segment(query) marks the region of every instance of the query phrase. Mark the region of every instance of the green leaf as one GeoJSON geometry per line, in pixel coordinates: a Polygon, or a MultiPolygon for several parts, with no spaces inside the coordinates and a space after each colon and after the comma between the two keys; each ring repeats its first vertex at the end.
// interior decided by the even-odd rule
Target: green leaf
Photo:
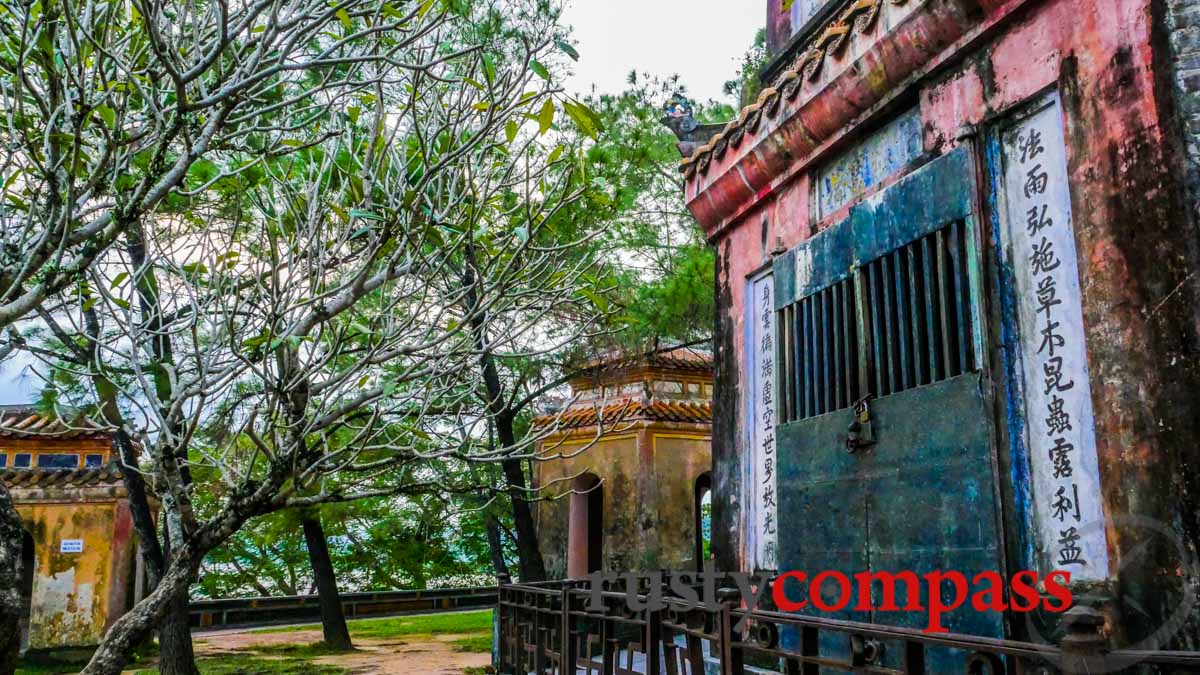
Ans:
{"type": "Polygon", "coordinates": [[[126,279],[130,276],[128,272],[123,271],[114,278],[110,284],[110,288],[114,289],[121,285],[126,279]]]}
{"type": "Polygon", "coordinates": [[[351,106],[347,108],[347,113],[350,120],[353,124],[357,124],[361,111],[359,107],[355,106],[351,106]]]}
{"type": "Polygon", "coordinates": [[[4,196],[10,203],[14,207],[21,211],[28,211],[29,207],[25,201],[13,193],[8,193],[4,196]]]}
{"type": "Polygon", "coordinates": [[[598,115],[586,105],[580,102],[573,100],[569,100],[564,103],[564,110],[580,130],[581,132],[596,140],[603,129],[603,125],[598,115]]]}
{"type": "Polygon", "coordinates": [[[482,59],[484,66],[486,80],[490,83],[494,82],[495,78],[495,68],[493,55],[489,53],[485,53],[482,55],[482,59]]]}
{"type": "Polygon", "coordinates": [[[262,346],[266,342],[268,335],[265,330],[256,336],[255,336],[242,341],[241,346],[248,350],[252,350],[262,346]]]}
{"type": "Polygon", "coordinates": [[[421,439],[426,441],[431,440],[431,436],[424,431],[418,428],[406,425],[399,425],[400,428],[405,430],[411,433],[421,439]]]}
{"type": "Polygon", "coordinates": [[[560,157],[564,151],[565,147],[560,144],[553,149],[549,155],[547,159],[547,163],[552,163],[560,157]]]}
{"type": "Polygon", "coordinates": [[[515,236],[523,243],[527,242],[529,238],[529,231],[528,227],[524,226],[520,226],[516,228],[515,227],[514,232],[515,236]]]}
{"type": "Polygon", "coordinates": [[[543,134],[551,128],[554,119],[555,109],[552,99],[547,99],[544,103],[538,115],[539,129],[539,133],[543,134]]]}
{"type": "Polygon", "coordinates": [[[347,31],[351,30],[352,26],[351,18],[346,9],[342,8],[335,11],[335,16],[339,19],[343,26],[347,31]]]}
{"type": "Polygon", "coordinates": [[[131,310],[131,304],[127,301],[121,298],[117,297],[113,297],[112,302],[119,307],[126,310],[131,310]]]}
{"type": "Polygon", "coordinates": [[[606,311],[609,306],[608,300],[599,294],[587,289],[581,289],[580,293],[590,300],[593,304],[595,306],[602,311],[606,311]]]}
{"type": "Polygon", "coordinates": [[[484,112],[488,110],[491,106],[490,102],[482,101],[472,105],[472,108],[477,111],[484,112]]]}
{"type": "Polygon", "coordinates": [[[352,209],[349,213],[350,217],[378,221],[384,221],[383,217],[377,214],[367,211],[356,209],[352,209]]]}
{"type": "Polygon", "coordinates": [[[511,144],[514,140],[518,132],[518,126],[515,120],[510,119],[507,123],[505,129],[506,138],[508,143],[511,144]]]}
{"type": "Polygon", "coordinates": [[[531,68],[535,74],[548,81],[551,79],[549,72],[543,64],[536,60],[531,61],[531,68]]]}
{"type": "Polygon", "coordinates": [[[573,46],[566,42],[561,40],[556,40],[556,45],[573,60],[578,61],[579,57],[579,53],[573,46]]]}
{"type": "Polygon", "coordinates": [[[110,129],[116,129],[116,121],[115,112],[110,107],[101,105],[95,109],[96,112],[110,129]]]}

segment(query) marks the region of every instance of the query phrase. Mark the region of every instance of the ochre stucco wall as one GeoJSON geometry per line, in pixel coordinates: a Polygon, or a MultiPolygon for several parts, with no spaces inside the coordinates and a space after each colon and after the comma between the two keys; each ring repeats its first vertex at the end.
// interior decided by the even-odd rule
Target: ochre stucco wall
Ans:
{"type": "Polygon", "coordinates": [[[554,480],[589,472],[603,479],[603,564],[606,571],[623,571],[664,569],[694,569],[694,491],[697,479],[711,468],[711,440],[708,425],[693,424],[641,423],[597,439],[585,429],[567,436],[548,439],[541,444],[542,454],[575,455],[537,463],[537,485],[544,487],[544,495],[565,495],[558,499],[539,502],[537,508],[539,539],[548,573],[553,579],[566,575],[570,479],[555,484],[554,480]]]}
{"type": "MultiPolygon", "coordinates": [[[[126,611],[131,589],[134,550],[131,518],[127,504],[123,499],[80,503],[18,503],[17,509],[35,544],[35,566],[30,617],[29,648],[36,650],[97,644],[108,626],[126,611]],[[63,539],[81,539],[84,550],[80,553],[61,553],[60,546],[63,539]]],[[[20,491],[13,495],[20,502],[20,491]]]]}

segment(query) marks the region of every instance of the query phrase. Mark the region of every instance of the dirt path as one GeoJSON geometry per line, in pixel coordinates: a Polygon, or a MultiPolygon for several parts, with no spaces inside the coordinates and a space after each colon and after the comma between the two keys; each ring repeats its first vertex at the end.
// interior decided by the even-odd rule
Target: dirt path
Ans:
{"type": "MultiPolygon", "coordinates": [[[[490,663],[490,654],[457,652],[450,643],[463,635],[444,634],[432,636],[407,636],[403,638],[383,639],[355,638],[356,652],[321,656],[313,659],[314,663],[340,666],[353,675],[461,675],[466,667],[481,667],[490,663]]],[[[236,652],[252,653],[255,647],[290,644],[310,644],[323,639],[320,630],[257,634],[247,631],[222,631],[196,635],[194,641],[197,657],[214,656],[236,652]]]]}

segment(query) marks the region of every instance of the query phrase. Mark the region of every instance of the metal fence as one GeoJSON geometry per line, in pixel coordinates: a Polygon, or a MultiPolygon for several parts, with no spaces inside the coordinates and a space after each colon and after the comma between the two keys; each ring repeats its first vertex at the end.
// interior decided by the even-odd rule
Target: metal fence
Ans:
{"type": "MultiPolygon", "coordinates": [[[[193,627],[206,628],[320,621],[319,601],[317,595],[305,595],[192,601],[189,608],[190,622],[193,627]]],[[[497,599],[496,587],[463,588],[345,593],[340,595],[346,618],[391,615],[495,606],[497,599]]]]}
{"type": "MultiPolygon", "coordinates": [[[[1200,652],[1108,650],[1101,632],[1103,616],[1087,606],[1073,608],[1064,615],[1065,636],[1054,645],[919,630],[741,608],[738,592],[731,587],[718,591],[719,609],[695,607],[670,599],[664,590],[667,609],[630,610],[627,593],[609,589],[601,593],[604,610],[588,611],[591,590],[586,579],[525,585],[501,583],[499,591],[497,665],[501,674],[698,675],[702,673],[812,675],[849,672],[894,675],[932,673],[1064,675],[1110,673],[1200,673],[1200,652]],[[741,631],[734,629],[745,618],[741,631]]],[[[643,603],[647,594],[634,594],[643,603]]]]}

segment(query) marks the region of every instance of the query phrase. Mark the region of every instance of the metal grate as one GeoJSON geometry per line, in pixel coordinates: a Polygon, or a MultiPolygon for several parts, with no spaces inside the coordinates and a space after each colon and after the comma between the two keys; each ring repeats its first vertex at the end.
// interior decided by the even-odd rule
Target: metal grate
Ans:
{"type": "Polygon", "coordinates": [[[865,276],[869,296],[865,316],[871,341],[868,355],[872,394],[884,396],[965,373],[975,368],[969,301],[969,285],[964,224],[960,221],[952,223],[871,262],[858,271],[865,276]]]}
{"type": "Polygon", "coordinates": [[[976,368],[973,346],[965,223],[958,220],[855,269],[851,276],[778,310],[779,334],[777,360],[781,377],[779,391],[780,418],[783,424],[846,408],[868,393],[881,397],[956,376],[976,368]]]}
{"type": "Polygon", "coordinates": [[[859,343],[857,323],[857,295],[854,289],[854,276],[838,282],[779,310],[778,324],[781,328],[780,353],[778,357],[784,375],[780,399],[782,421],[787,422],[823,414],[848,407],[861,396],[859,373],[859,343]]]}

